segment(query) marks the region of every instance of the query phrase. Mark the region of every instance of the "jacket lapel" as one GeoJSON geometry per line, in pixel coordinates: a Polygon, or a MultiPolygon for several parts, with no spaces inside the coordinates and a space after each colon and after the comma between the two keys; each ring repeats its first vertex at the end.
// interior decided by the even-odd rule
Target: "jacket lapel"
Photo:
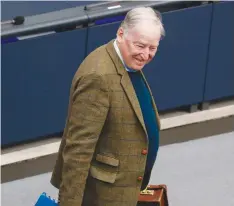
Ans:
{"type": "Polygon", "coordinates": [[[139,102],[134,89],[131,81],[127,71],[126,70],[119,57],[115,50],[113,43],[114,43],[114,39],[107,44],[106,48],[110,56],[116,67],[118,74],[122,76],[121,80],[121,84],[123,88],[123,89],[127,96],[135,113],[141,124],[147,136],[147,132],[144,121],[140,106],[139,102]]]}
{"type": "Polygon", "coordinates": [[[144,129],[146,134],[147,134],[147,132],[144,121],[142,113],[138,99],[135,92],[134,88],[127,72],[127,70],[123,76],[122,75],[121,83],[124,90],[126,94],[127,95],[130,102],[139,120],[144,129]]]}

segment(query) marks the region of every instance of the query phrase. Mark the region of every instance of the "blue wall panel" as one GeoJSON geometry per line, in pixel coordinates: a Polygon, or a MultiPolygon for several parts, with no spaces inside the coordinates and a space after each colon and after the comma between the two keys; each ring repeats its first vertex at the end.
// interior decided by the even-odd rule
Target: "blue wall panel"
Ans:
{"type": "Polygon", "coordinates": [[[234,2],[227,2],[223,3],[218,3],[214,4],[212,25],[210,43],[208,63],[207,71],[207,75],[205,89],[204,101],[208,101],[225,97],[234,96],[234,2]]]}
{"type": "Polygon", "coordinates": [[[87,29],[78,30],[45,36],[2,45],[2,134],[2,145],[19,142],[23,140],[28,140],[40,136],[62,131],[64,127],[67,112],[67,108],[69,97],[69,92],[73,76],[79,65],[85,56],[86,33],[87,29]]]}
{"type": "Polygon", "coordinates": [[[203,97],[203,89],[205,78],[206,61],[208,49],[209,34],[212,8],[211,4],[203,6],[165,13],[163,15],[163,20],[166,32],[166,36],[164,40],[162,40],[155,58],[144,70],[144,72],[151,86],[153,95],[155,98],[160,111],[174,108],[181,106],[195,104],[201,102],[203,97]]]}
{"type": "Polygon", "coordinates": [[[95,49],[100,46],[107,43],[111,40],[117,37],[116,36],[116,35],[120,22],[116,22],[118,23],[112,23],[99,26],[96,26],[88,28],[87,49],[87,55],[95,49]]]}
{"type": "MultiPolygon", "coordinates": [[[[157,54],[153,61],[148,65],[143,70],[148,80],[160,111],[161,110],[169,109],[184,105],[188,105],[201,102],[203,97],[203,92],[206,64],[210,26],[212,8],[211,4],[199,7],[164,13],[162,14],[166,32],[166,37],[161,43],[157,54]]],[[[119,23],[114,23],[106,25],[96,26],[89,29],[88,40],[88,52],[116,37],[116,33],[119,23]]]]}

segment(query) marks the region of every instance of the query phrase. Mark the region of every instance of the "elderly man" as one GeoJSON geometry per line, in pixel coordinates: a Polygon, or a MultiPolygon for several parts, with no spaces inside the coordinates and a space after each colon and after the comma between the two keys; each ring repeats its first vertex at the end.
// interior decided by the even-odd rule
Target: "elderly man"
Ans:
{"type": "Polygon", "coordinates": [[[73,79],[71,88],[68,115],[62,141],[59,149],[58,158],[52,176],[51,183],[59,189],[59,198],[60,206],[137,206],[139,192],[147,186],[157,154],[159,143],[159,133],[160,125],[158,113],[150,89],[142,72],[142,68],[154,58],[161,38],[164,33],[164,29],[161,20],[152,8],[141,7],[129,11],[117,32],[117,38],[98,48],[86,57],[80,66],[73,79]]]}

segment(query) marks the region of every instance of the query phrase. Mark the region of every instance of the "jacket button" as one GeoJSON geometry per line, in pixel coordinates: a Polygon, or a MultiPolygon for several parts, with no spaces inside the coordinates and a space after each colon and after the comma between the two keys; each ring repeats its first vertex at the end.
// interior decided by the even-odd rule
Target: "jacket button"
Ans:
{"type": "Polygon", "coordinates": [[[149,152],[145,149],[143,149],[141,153],[144,155],[145,155],[149,152]]]}
{"type": "Polygon", "coordinates": [[[142,181],[143,177],[141,176],[140,175],[137,179],[138,181],[142,181]]]}

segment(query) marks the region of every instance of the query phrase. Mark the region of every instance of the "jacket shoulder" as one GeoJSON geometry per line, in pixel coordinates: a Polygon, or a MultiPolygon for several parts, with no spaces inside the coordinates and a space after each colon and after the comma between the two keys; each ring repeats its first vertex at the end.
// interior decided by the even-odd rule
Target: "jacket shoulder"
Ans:
{"type": "Polygon", "coordinates": [[[89,54],[84,60],[80,66],[77,71],[77,75],[87,75],[91,73],[95,73],[95,74],[103,76],[104,75],[116,73],[116,71],[115,66],[106,49],[106,45],[102,45],[89,54]]]}

